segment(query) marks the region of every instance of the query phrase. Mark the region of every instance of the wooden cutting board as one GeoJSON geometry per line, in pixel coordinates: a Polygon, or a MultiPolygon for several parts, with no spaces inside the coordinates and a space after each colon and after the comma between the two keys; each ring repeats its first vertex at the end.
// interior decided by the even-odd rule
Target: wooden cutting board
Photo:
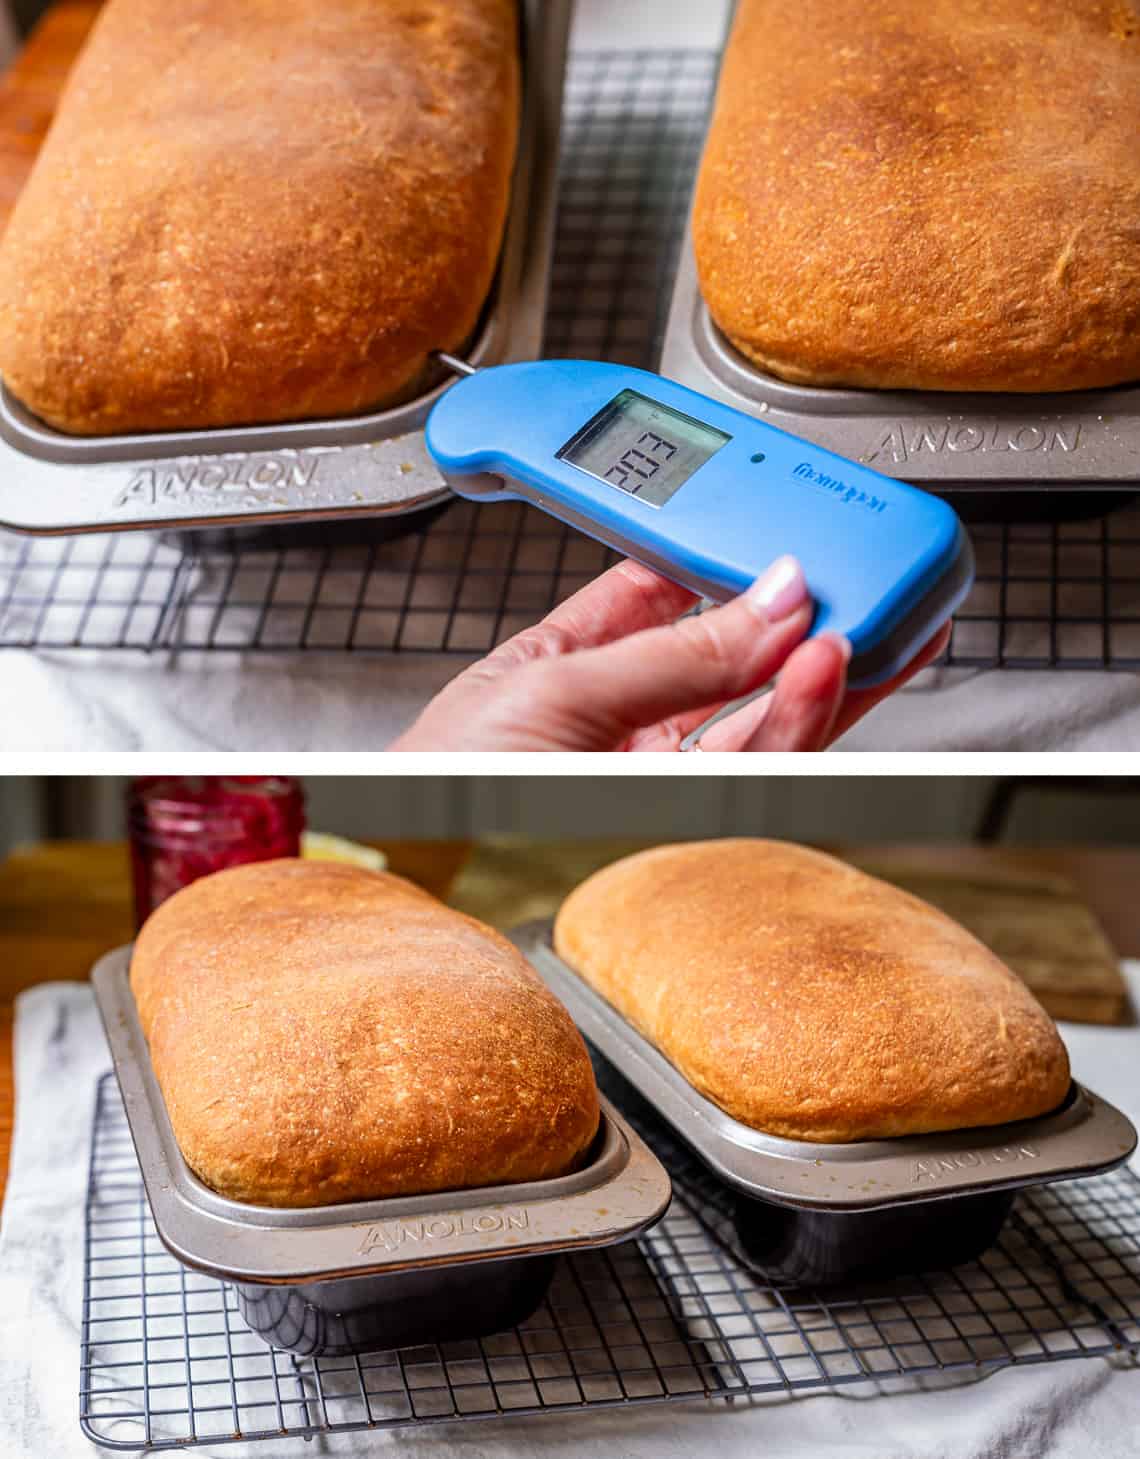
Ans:
{"type": "Polygon", "coordinates": [[[47,11],[11,68],[0,80],[0,231],[4,225],[31,167],[49,125],[66,77],[100,9],[100,0],[60,0],[47,11]]]}
{"type": "MultiPolygon", "coordinates": [[[[935,905],[960,922],[1021,975],[1053,1017],[1100,1023],[1118,1023],[1130,1020],[1127,992],[1117,955],[1087,899],[1067,876],[1014,859],[1005,848],[943,847],[927,849],[844,846],[828,849],[935,905]]],[[[544,843],[515,837],[494,837],[477,844],[452,890],[451,901],[465,911],[504,929],[522,921],[552,916],[565,895],[589,873],[653,842],[608,840],[544,843]]],[[[1075,866],[1083,854],[1131,864],[1133,877],[1140,878],[1140,857],[1128,852],[1074,851],[1075,866]]]]}
{"type": "Polygon", "coordinates": [[[1054,1018],[1114,1025],[1131,1021],[1128,997],[1117,954],[1096,915],[1073,883],[1063,876],[1042,870],[1021,869],[995,862],[971,868],[967,857],[958,867],[927,865],[914,856],[872,848],[841,848],[844,859],[936,906],[967,928],[1021,977],[1054,1018]]]}

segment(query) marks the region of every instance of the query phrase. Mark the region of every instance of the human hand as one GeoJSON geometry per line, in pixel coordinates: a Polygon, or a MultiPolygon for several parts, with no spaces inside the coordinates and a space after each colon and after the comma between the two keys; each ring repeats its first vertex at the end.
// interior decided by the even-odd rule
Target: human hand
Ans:
{"type": "Polygon", "coordinates": [[[739,598],[696,616],[680,618],[697,600],[692,594],[637,562],[623,561],[567,600],[538,624],[519,633],[456,678],[429,703],[415,724],[389,748],[394,751],[671,751],[727,704],[759,690],[779,673],[776,689],[721,719],[702,735],[700,749],[712,751],[783,751],[823,749],[944,650],[951,630],[947,624],[895,679],[869,690],[847,691],[846,672],[851,650],[846,638],[828,632],[806,641],[813,610],[800,564],[786,556],[778,560],[739,598]]]}

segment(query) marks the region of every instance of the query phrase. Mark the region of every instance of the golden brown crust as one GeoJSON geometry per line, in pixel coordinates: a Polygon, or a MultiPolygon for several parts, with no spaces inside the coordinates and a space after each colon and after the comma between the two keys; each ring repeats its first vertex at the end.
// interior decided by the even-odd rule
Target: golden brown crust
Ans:
{"type": "Polygon", "coordinates": [[[557,953],[662,1050],[691,1084],[737,1119],[772,1134],[818,1142],[838,1142],[995,1124],[1045,1113],[1062,1102],[1070,1084],[1067,1054],[1054,1025],[1022,983],[970,934],[928,905],[821,853],[779,842],[739,839],[660,847],[625,859],[591,876],[564,902],[554,927],[557,953]]]}
{"type": "Polygon", "coordinates": [[[799,383],[932,390],[1036,392],[1104,387],[1140,376],[1140,2],[1128,0],[741,0],[696,192],[693,235],[701,287],[713,318],[737,349],[768,371],[799,383]]]}
{"type": "Polygon", "coordinates": [[[491,282],[506,213],[518,124],[517,9],[513,0],[242,0],[109,0],[67,86],[59,112],[0,246],[0,373],[17,396],[52,426],[82,434],[206,427],[351,414],[405,398],[422,374],[429,350],[459,348],[473,329],[491,282]]]}
{"type": "Polygon", "coordinates": [[[230,869],[191,884],[157,909],[138,936],[129,977],[157,1077],[182,1154],[204,1183],[232,1199],[274,1206],[305,1206],[542,1179],[566,1173],[580,1163],[596,1131],[600,1111],[586,1047],[568,1015],[506,938],[396,877],[339,864],[285,860],[230,869]]]}

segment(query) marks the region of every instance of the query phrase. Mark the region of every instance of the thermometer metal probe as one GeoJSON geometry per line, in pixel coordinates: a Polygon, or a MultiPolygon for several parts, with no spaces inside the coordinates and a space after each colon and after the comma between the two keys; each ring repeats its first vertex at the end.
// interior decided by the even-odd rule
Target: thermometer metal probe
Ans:
{"type": "Polygon", "coordinates": [[[477,369],[458,357],[440,352],[435,357],[460,377],[435,404],[424,431],[428,452],[455,493],[475,501],[523,500],[714,602],[725,602],[746,589],[775,558],[788,553],[800,559],[816,608],[811,631],[842,632],[853,644],[848,683],[857,688],[881,683],[903,668],[961,603],[972,585],[974,567],[969,538],[947,503],[650,372],[617,364],[570,360],[526,362],[477,369]]]}

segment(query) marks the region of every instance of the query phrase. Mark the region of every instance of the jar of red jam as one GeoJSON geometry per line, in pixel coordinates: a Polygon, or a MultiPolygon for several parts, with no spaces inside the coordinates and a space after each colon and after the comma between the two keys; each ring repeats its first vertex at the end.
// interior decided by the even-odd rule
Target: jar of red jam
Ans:
{"type": "Polygon", "coordinates": [[[293,778],[262,776],[204,777],[151,777],[132,779],[127,792],[127,813],[137,925],[141,924],[162,901],[197,878],[237,864],[300,855],[300,836],[304,828],[304,797],[300,783],[293,778]]]}

